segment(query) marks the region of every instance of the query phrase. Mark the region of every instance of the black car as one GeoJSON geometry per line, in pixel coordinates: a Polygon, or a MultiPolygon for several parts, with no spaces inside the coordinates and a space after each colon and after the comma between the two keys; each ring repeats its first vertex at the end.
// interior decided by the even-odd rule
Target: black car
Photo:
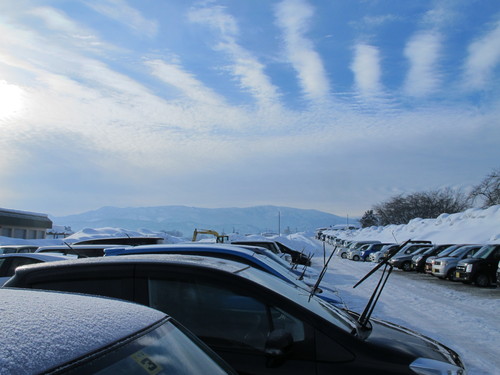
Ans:
{"type": "Polygon", "coordinates": [[[472,257],[464,259],[458,262],[455,273],[455,279],[467,283],[474,283],[478,286],[485,287],[489,286],[495,282],[496,278],[496,272],[500,259],[500,244],[492,244],[481,247],[472,257]]]}
{"type": "Polygon", "coordinates": [[[47,289],[101,295],[129,300],[166,312],[198,336],[241,374],[269,375],[274,374],[300,375],[337,374],[465,374],[463,364],[456,353],[438,342],[402,327],[375,319],[366,319],[353,312],[337,308],[266,273],[243,264],[227,260],[183,255],[132,255],[128,256],[78,259],[71,261],[54,262],[50,265],[34,265],[18,268],[14,277],[7,282],[8,287],[47,289]]]}

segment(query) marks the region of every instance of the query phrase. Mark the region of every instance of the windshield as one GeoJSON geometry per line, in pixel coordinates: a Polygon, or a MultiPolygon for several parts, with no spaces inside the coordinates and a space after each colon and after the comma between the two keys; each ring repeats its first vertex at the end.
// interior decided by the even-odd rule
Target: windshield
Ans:
{"type": "Polygon", "coordinates": [[[73,369],[70,373],[107,375],[122,374],[152,374],[156,375],[171,374],[181,375],[202,374],[233,374],[219,358],[209,349],[190,333],[185,333],[174,324],[172,320],[167,320],[155,329],[132,340],[114,350],[108,351],[97,359],[91,356],[91,360],[78,367],[75,372],[73,369]]]}
{"type": "Polygon", "coordinates": [[[437,257],[442,257],[446,256],[450,254],[458,248],[461,247],[458,245],[453,245],[455,246],[451,246],[445,249],[439,253],[438,253],[437,257]]]}
{"type": "Polygon", "coordinates": [[[479,251],[472,256],[474,258],[478,258],[485,259],[495,250],[496,246],[494,245],[486,245],[484,246],[478,250],[479,251]]]}
{"type": "Polygon", "coordinates": [[[450,256],[448,257],[458,257],[470,249],[472,247],[466,246],[465,247],[461,247],[456,249],[448,255],[450,256]]]}

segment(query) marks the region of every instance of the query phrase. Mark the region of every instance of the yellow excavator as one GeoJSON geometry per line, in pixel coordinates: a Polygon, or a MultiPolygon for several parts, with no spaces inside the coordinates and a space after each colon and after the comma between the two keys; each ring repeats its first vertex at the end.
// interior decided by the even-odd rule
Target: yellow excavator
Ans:
{"type": "Polygon", "coordinates": [[[228,242],[229,240],[229,236],[227,235],[221,235],[217,232],[213,230],[209,230],[201,229],[202,230],[195,229],[193,235],[192,241],[195,242],[197,239],[198,234],[210,234],[214,236],[215,236],[216,240],[217,243],[221,243],[228,242]]]}

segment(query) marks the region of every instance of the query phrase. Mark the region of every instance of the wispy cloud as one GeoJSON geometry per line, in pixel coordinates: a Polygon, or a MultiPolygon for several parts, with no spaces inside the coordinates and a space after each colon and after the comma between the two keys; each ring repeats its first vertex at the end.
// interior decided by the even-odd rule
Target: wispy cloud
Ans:
{"type": "Polygon", "coordinates": [[[146,61],[145,64],[150,68],[153,75],[165,83],[174,87],[187,98],[195,102],[218,106],[224,104],[224,99],[218,95],[211,89],[207,87],[190,73],[184,70],[180,64],[176,63],[169,63],[157,59],[155,60],[146,61]]]}
{"type": "Polygon", "coordinates": [[[493,75],[494,69],[498,67],[500,63],[500,21],[499,19],[489,31],[469,45],[468,50],[468,55],[464,67],[465,87],[469,90],[480,90],[487,86],[491,83],[490,79],[493,75]]]}
{"type": "Polygon", "coordinates": [[[354,56],[353,61],[350,67],[354,74],[356,89],[364,96],[369,96],[367,97],[378,95],[382,89],[380,79],[381,79],[380,56],[378,48],[364,43],[360,43],[354,46],[354,56]]]}
{"type": "Polygon", "coordinates": [[[157,21],[148,19],[141,14],[138,10],[130,6],[123,0],[88,0],[84,3],[95,11],[120,23],[128,27],[137,33],[152,37],[156,35],[158,31],[158,25],[157,21]]]}
{"type": "Polygon", "coordinates": [[[207,25],[217,33],[217,39],[214,43],[214,49],[225,53],[230,59],[232,63],[226,67],[240,83],[240,87],[244,90],[250,92],[261,106],[278,103],[280,96],[277,87],[272,84],[269,78],[264,72],[265,66],[249,51],[241,46],[238,42],[239,29],[236,19],[226,12],[226,8],[219,6],[213,6],[209,7],[200,7],[192,8],[189,14],[189,19],[193,22],[207,25]]]}
{"type": "Polygon", "coordinates": [[[422,97],[433,93],[438,89],[441,82],[441,74],[439,70],[439,60],[441,56],[442,38],[438,32],[432,31],[425,31],[416,33],[407,44],[404,50],[404,54],[409,63],[409,70],[407,75],[404,89],[407,94],[411,96],[422,97]]]}
{"type": "Polygon", "coordinates": [[[314,48],[313,42],[305,36],[313,19],[314,11],[311,5],[302,0],[285,0],[278,4],[276,8],[276,23],[282,29],[285,46],[288,59],[298,74],[299,82],[306,97],[315,100],[323,100],[329,93],[330,88],[328,78],[320,56],[314,48]]]}

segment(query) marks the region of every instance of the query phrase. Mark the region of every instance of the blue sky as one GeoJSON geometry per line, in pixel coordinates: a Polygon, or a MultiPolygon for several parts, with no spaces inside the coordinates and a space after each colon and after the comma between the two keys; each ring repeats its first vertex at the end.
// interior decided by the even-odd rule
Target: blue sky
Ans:
{"type": "Polygon", "coordinates": [[[78,213],[108,205],[122,207],[180,205],[207,207],[243,207],[268,204],[320,210],[340,215],[355,216],[396,194],[448,187],[467,190],[500,165],[500,4],[497,0],[389,1],[369,0],[285,1],[251,0],[228,1],[20,0],[0,2],[0,203],[1,207],[60,215],[78,213]]]}

